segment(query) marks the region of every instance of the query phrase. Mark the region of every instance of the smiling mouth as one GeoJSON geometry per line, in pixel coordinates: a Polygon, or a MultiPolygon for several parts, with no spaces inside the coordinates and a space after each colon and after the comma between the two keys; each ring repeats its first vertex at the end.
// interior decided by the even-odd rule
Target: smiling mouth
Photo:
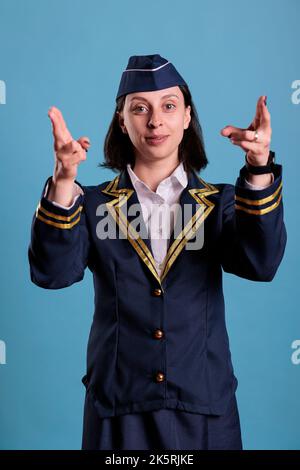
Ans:
{"type": "Polygon", "coordinates": [[[151,145],[156,145],[161,143],[165,141],[168,137],[167,134],[166,136],[156,137],[146,137],[146,141],[151,145]]]}

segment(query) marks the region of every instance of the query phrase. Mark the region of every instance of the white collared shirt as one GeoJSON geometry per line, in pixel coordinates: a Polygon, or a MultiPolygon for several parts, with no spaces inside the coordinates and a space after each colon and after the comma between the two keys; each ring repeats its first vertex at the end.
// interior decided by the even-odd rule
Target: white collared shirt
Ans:
{"type": "Polygon", "coordinates": [[[137,194],[138,199],[141,205],[144,220],[151,242],[151,246],[157,271],[160,275],[164,267],[164,262],[168,247],[168,241],[173,230],[180,197],[181,193],[188,183],[188,177],[181,162],[171,174],[160,182],[155,192],[136,175],[129,164],[127,164],[127,170],[137,194]]]}

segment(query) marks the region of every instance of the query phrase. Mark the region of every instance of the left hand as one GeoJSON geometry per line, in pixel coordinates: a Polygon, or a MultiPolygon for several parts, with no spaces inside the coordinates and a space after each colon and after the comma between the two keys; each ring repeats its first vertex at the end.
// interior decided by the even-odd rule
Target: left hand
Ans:
{"type": "Polygon", "coordinates": [[[226,126],[220,131],[222,136],[229,137],[232,143],[241,147],[245,151],[247,152],[247,159],[251,165],[262,166],[267,164],[270,148],[272,128],[271,127],[271,120],[269,112],[266,105],[266,96],[260,96],[257,102],[255,117],[247,129],[244,129],[232,126],[226,126]],[[254,139],[255,135],[255,131],[258,132],[258,138],[256,142],[254,139]]]}

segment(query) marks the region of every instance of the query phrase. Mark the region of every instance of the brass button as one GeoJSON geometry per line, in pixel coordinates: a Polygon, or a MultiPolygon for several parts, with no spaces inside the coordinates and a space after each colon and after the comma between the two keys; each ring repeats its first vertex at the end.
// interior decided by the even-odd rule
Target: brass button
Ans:
{"type": "Polygon", "coordinates": [[[164,335],[163,331],[159,329],[156,329],[153,334],[154,338],[157,339],[161,339],[164,335]]]}
{"type": "Polygon", "coordinates": [[[156,375],[156,381],[159,382],[163,382],[165,377],[163,373],[162,372],[158,372],[156,375]]]}
{"type": "Polygon", "coordinates": [[[156,288],[155,290],[154,288],[153,294],[156,296],[161,296],[162,294],[162,290],[158,288],[156,288]]]}

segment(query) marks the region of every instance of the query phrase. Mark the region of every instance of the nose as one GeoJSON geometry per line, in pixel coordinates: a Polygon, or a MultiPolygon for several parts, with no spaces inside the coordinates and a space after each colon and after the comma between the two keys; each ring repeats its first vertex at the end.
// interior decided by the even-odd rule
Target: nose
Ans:
{"type": "Polygon", "coordinates": [[[161,119],[159,115],[159,114],[155,113],[157,114],[152,113],[151,118],[149,120],[148,125],[153,128],[157,127],[161,125],[161,119]]]}

